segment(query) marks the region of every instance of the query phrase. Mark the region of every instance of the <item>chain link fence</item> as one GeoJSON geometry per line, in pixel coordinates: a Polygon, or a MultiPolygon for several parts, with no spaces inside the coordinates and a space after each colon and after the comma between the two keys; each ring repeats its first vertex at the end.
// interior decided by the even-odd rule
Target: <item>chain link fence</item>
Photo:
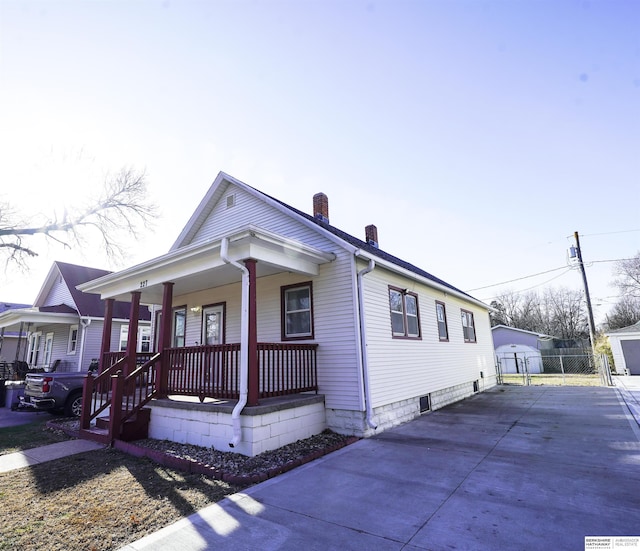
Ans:
{"type": "Polygon", "coordinates": [[[525,354],[497,354],[496,359],[496,371],[498,375],[498,384],[519,385],[540,385],[597,386],[612,386],[611,372],[608,358],[604,354],[595,356],[591,354],[568,354],[564,355],[542,354],[531,355],[525,354]]]}

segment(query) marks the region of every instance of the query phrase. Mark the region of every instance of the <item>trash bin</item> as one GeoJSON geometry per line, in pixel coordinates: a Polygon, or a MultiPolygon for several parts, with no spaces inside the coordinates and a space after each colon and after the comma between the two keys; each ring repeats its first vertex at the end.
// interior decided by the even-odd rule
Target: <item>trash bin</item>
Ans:
{"type": "Polygon", "coordinates": [[[5,384],[6,390],[5,394],[6,398],[5,403],[5,407],[12,407],[18,404],[19,400],[19,397],[24,395],[25,382],[21,381],[9,381],[5,384]]]}

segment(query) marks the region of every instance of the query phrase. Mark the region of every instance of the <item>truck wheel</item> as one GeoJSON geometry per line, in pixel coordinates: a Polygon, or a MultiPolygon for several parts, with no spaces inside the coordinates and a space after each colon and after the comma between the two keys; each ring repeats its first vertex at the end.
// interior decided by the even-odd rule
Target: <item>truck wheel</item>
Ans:
{"type": "Polygon", "coordinates": [[[82,410],[82,393],[73,393],[68,399],[65,405],[64,411],[66,416],[71,417],[80,417],[82,410]]]}

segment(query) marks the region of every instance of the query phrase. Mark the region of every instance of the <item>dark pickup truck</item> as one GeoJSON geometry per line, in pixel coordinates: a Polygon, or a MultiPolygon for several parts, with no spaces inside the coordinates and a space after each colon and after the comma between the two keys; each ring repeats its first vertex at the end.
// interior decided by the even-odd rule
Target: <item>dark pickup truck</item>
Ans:
{"type": "MultiPolygon", "coordinates": [[[[45,410],[55,414],[62,413],[67,416],[80,416],[82,408],[82,392],[87,371],[70,373],[60,372],[51,372],[27,373],[25,381],[24,397],[20,399],[19,408],[34,408],[40,410],[45,410]]],[[[92,362],[88,372],[94,371],[97,366],[97,362],[92,362]]]]}

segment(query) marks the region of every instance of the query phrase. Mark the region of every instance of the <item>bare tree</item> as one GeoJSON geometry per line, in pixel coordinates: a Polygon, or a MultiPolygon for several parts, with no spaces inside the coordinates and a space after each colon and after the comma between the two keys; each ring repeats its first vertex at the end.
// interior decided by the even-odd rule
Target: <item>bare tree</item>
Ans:
{"type": "Polygon", "coordinates": [[[633,297],[640,298],[640,251],[634,257],[618,261],[613,271],[617,277],[614,284],[620,290],[622,295],[633,297]]]}
{"type": "Polygon", "coordinates": [[[606,320],[605,322],[607,330],[612,330],[630,326],[640,321],[640,299],[632,296],[624,296],[617,302],[606,316],[606,320]]]}
{"type": "Polygon", "coordinates": [[[534,291],[519,293],[511,291],[503,292],[491,305],[498,311],[494,318],[509,326],[566,339],[579,339],[588,337],[586,304],[581,292],[565,288],[548,288],[541,294],[534,291]]]}
{"type": "Polygon", "coordinates": [[[68,248],[85,243],[91,234],[97,234],[107,255],[112,258],[122,256],[124,252],[124,236],[136,238],[140,227],[149,225],[156,213],[156,207],[148,198],[144,172],[139,172],[131,168],[123,168],[115,176],[107,177],[100,194],[82,206],[64,212],[61,216],[55,215],[33,219],[27,218],[18,212],[8,203],[0,203],[0,251],[5,253],[8,263],[13,262],[25,268],[29,258],[37,256],[35,238],[39,236],[58,243],[68,248]]]}

